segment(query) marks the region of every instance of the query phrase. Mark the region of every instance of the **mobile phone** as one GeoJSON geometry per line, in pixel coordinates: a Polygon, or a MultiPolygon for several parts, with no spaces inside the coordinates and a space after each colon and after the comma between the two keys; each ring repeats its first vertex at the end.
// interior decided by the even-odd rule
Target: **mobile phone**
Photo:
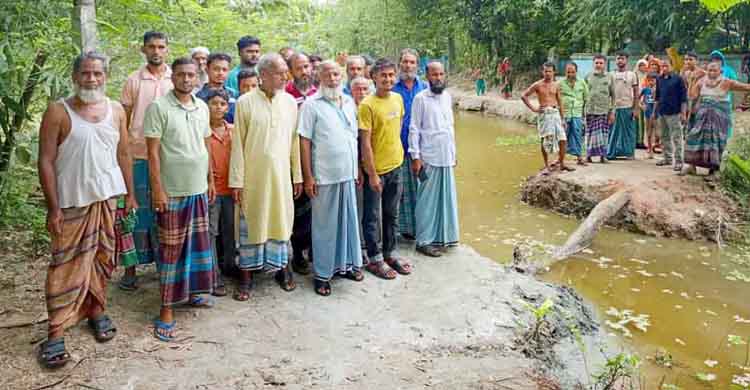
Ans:
{"type": "Polygon", "coordinates": [[[418,179],[423,182],[428,180],[428,174],[427,176],[426,171],[423,166],[420,171],[419,170],[418,179]]]}

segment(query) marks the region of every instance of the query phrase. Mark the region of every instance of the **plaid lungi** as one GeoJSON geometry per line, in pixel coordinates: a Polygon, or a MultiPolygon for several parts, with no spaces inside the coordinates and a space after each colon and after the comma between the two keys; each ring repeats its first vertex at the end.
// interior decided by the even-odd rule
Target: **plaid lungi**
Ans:
{"type": "Polygon", "coordinates": [[[160,275],[160,288],[163,307],[187,302],[191,295],[213,292],[214,272],[213,268],[214,258],[210,242],[207,195],[203,194],[189,196],[168,198],[166,211],[157,214],[161,255],[157,264],[160,275]]]}
{"type": "Polygon", "coordinates": [[[417,199],[417,194],[418,182],[411,169],[412,157],[406,156],[403,163],[400,168],[403,187],[403,191],[401,197],[399,211],[399,232],[402,234],[408,234],[412,236],[416,236],[416,222],[415,211],[417,199]]]}

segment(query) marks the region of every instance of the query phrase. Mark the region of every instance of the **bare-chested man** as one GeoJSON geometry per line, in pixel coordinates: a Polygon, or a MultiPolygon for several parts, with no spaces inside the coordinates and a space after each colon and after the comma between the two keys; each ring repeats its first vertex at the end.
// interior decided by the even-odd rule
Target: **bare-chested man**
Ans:
{"type": "MultiPolygon", "coordinates": [[[[698,55],[694,52],[689,52],[684,55],[684,62],[683,67],[680,73],[681,77],[684,81],[689,92],[695,83],[706,74],[706,71],[698,66],[698,55]]],[[[693,107],[695,106],[695,100],[688,97],[688,113],[689,117],[688,121],[689,125],[686,129],[692,128],[692,123],[694,119],[693,107]]]]}
{"type": "Polygon", "coordinates": [[[542,67],[543,79],[532,84],[522,95],[522,100],[531,111],[539,114],[537,125],[541,140],[541,149],[545,167],[542,173],[546,175],[550,173],[550,166],[548,162],[548,155],[558,153],[558,164],[560,171],[573,171],[574,168],[566,166],[564,162],[567,141],[565,130],[564,110],[559,86],[555,80],[555,65],[547,61],[542,67]],[[530,103],[529,97],[534,94],[538,97],[539,104],[536,108],[530,103]]]}

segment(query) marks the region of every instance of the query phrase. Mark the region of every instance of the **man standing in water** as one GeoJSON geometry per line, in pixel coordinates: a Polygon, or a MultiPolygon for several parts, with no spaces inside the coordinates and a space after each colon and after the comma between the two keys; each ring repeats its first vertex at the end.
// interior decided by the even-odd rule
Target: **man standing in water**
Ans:
{"type": "Polygon", "coordinates": [[[240,59],[240,63],[231,70],[227,76],[225,86],[230,89],[235,91],[239,91],[239,84],[238,75],[240,71],[247,69],[251,69],[257,72],[257,65],[261,56],[261,42],[258,38],[251,36],[244,36],[237,41],[237,46],[240,59]]]}
{"type": "Polygon", "coordinates": [[[548,175],[551,169],[547,159],[550,154],[558,153],[558,164],[560,171],[574,171],[575,169],[565,165],[564,160],[566,149],[565,117],[559,85],[555,82],[555,65],[547,61],[542,68],[543,79],[532,84],[522,95],[522,101],[532,111],[539,114],[537,124],[541,141],[541,149],[545,167],[541,174],[548,175]],[[538,107],[533,107],[528,98],[535,94],[538,99],[538,107]]]}
{"type": "MultiPolygon", "coordinates": [[[[399,80],[393,88],[393,92],[398,93],[403,99],[405,113],[401,127],[401,139],[403,150],[408,150],[408,137],[411,114],[411,107],[414,97],[420,92],[430,87],[417,76],[419,57],[415,50],[407,48],[401,51],[399,63],[399,80]]],[[[403,185],[403,193],[401,197],[399,212],[399,231],[406,240],[415,240],[415,212],[417,196],[417,180],[411,169],[411,158],[406,154],[401,169],[401,178],[403,185]]]]}
{"type": "Polygon", "coordinates": [[[612,160],[618,157],[625,157],[632,160],[635,156],[636,138],[635,118],[638,118],[638,111],[639,107],[638,102],[639,91],[638,80],[636,74],[627,68],[628,62],[628,56],[623,52],[619,52],[616,57],[617,70],[613,72],[614,82],[615,114],[615,121],[610,132],[608,140],[608,149],[607,158],[612,160]]]}
{"type": "Polygon", "coordinates": [[[155,214],[152,207],[147,148],[144,133],[144,118],[147,107],[156,99],[167,94],[173,87],[170,68],[165,62],[168,52],[168,38],[163,32],[149,31],[144,34],[141,51],[148,62],[129,76],[123,89],[120,101],[126,113],[130,138],[133,167],[134,192],[139,205],[137,212],[137,222],[133,232],[138,262],[121,264],[126,270],[119,284],[120,288],[128,291],[137,289],[136,264],[148,264],[159,260],[159,245],[155,214]]]}
{"type": "Polygon", "coordinates": [[[431,88],[420,93],[414,98],[409,136],[409,153],[412,159],[412,171],[420,180],[417,203],[421,206],[416,209],[416,231],[417,251],[432,258],[441,256],[440,249],[458,244],[459,234],[457,198],[453,168],[456,163],[455,135],[451,95],[446,91],[445,72],[442,63],[435,61],[427,65],[427,79],[431,88]]]}

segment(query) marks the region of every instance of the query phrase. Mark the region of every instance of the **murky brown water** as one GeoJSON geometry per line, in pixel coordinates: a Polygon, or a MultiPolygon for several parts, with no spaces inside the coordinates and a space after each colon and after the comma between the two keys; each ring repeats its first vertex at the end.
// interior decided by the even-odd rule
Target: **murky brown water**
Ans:
{"type": "MultiPolygon", "coordinates": [[[[675,384],[682,389],[709,388],[726,389],[734,376],[750,372],[746,362],[746,346],[728,346],[727,335],[750,337],[750,279],[742,280],[744,275],[731,274],[735,269],[750,275],[747,254],[736,250],[719,251],[715,244],[659,239],[605,229],[597,236],[590,251],[556,264],[544,278],[551,281],[572,286],[599,309],[601,319],[615,323],[620,320],[606,313],[609,309],[632,310],[634,316],[647,315],[646,332],[639,330],[631,323],[624,326],[625,330],[606,327],[617,342],[647,358],[643,371],[650,389],[656,389],[662,378],[666,384],[675,384]],[[672,356],[672,368],[664,368],[653,361],[659,350],[672,356]],[[706,383],[695,378],[698,373],[716,375],[713,381],[706,383]]],[[[456,125],[459,163],[456,171],[460,203],[462,241],[486,256],[505,263],[511,257],[513,244],[521,242],[541,252],[550,245],[560,245],[578,225],[577,221],[540,209],[527,206],[519,201],[519,184],[523,178],[534,173],[542,164],[537,145],[513,145],[532,131],[528,126],[510,121],[468,113],[456,113],[456,125]]]]}

